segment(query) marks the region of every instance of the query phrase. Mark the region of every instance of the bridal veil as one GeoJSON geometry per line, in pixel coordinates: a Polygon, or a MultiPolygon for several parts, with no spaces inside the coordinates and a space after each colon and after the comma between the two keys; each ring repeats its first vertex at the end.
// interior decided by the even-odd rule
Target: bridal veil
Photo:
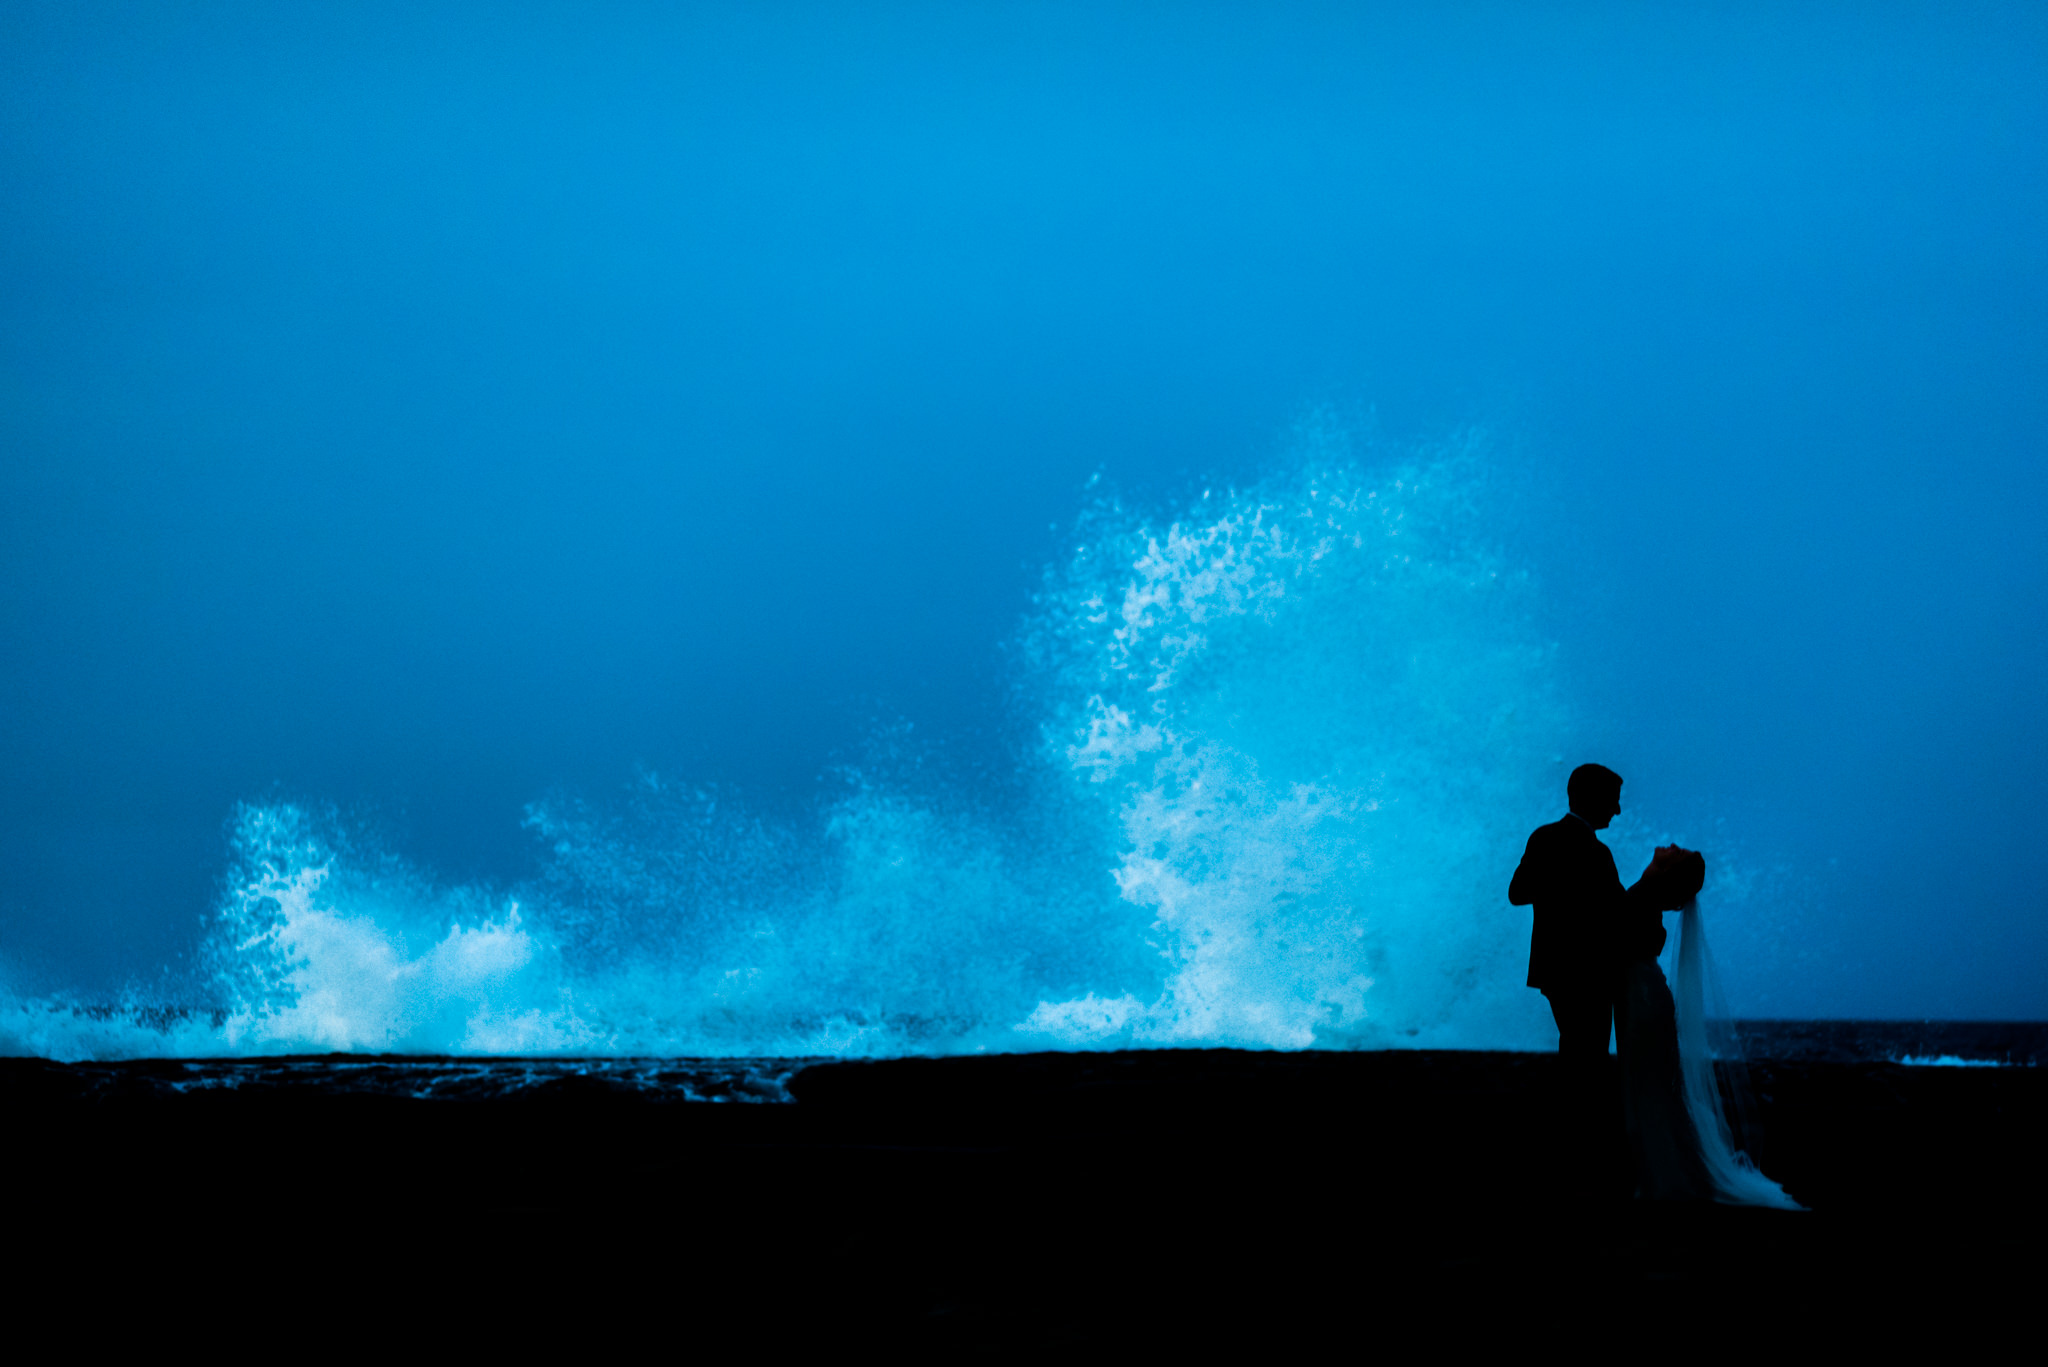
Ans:
{"type": "Polygon", "coordinates": [[[1803,1210],[1778,1184],[1763,1174],[1736,1141],[1723,1107],[1713,1065],[1717,1053],[1726,1061],[1741,1124],[1747,1105],[1747,1088],[1696,897],[1682,906],[1673,990],[1679,1053],[1685,1104],[1698,1139],[1700,1154],[1720,1202],[1803,1210]]]}

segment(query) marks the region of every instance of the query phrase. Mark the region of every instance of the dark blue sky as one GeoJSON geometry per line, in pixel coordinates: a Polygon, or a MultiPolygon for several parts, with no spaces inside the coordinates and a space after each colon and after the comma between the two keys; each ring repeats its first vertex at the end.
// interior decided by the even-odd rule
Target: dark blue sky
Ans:
{"type": "Polygon", "coordinates": [[[1256,473],[1307,404],[1372,406],[1384,431],[1425,436],[1478,421],[1527,480],[1530,515],[1502,533],[1537,574],[1579,705],[1646,807],[1724,817],[1809,900],[1817,953],[1854,952],[1860,976],[1815,982],[1816,1013],[2048,1015],[2043,881],[2048,679],[2048,15],[2031,5],[551,6],[14,3],[0,19],[0,953],[36,980],[100,990],[186,949],[221,873],[222,823],[236,800],[276,792],[371,808],[405,854],[451,878],[518,879],[531,869],[522,805],[555,786],[608,791],[645,763],[796,803],[881,720],[903,717],[994,763],[1011,725],[1002,649],[1095,470],[1139,499],[1256,473]]]}

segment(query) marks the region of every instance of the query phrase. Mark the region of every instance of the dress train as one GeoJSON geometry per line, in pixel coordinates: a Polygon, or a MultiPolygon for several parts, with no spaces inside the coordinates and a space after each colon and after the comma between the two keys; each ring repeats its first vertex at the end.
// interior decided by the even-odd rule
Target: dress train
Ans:
{"type": "MultiPolygon", "coordinates": [[[[1654,960],[1637,960],[1625,968],[1617,1021],[1627,1129],[1638,1197],[1659,1201],[1705,1200],[1786,1209],[1803,1209],[1738,1147],[1724,1111],[1709,1037],[1708,1018],[1726,1019],[1696,899],[1681,908],[1680,941],[1675,963],[1676,992],[1654,960]]],[[[1733,1067],[1740,1068],[1732,1050],[1725,1050],[1733,1067]]]]}
{"type": "MultiPolygon", "coordinates": [[[[1727,1021],[1697,900],[1688,900],[1679,913],[1675,993],[1654,959],[1639,959],[1624,969],[1616,1019],[1622,1064],[1622,1097],[1638,1197],[1652,1201],[1719,1201],[1728,1205],[1765,1205],[1791,1211],[1804,1208],[1738,1148],[1720,1099],[1720,1086],[1714,1077],[1714,1048],[1708,1037],[1708,1018],[1727,1021]]],[[[1742,1068],[1734,1049],[1724,1049],[1731,1068],[1742,1068]]]]}
{"type": "MultiPolygon", "coordinates": [[[[1748,1153],[1737,1146],[1726,1117],[1714,1071],[1714,1053],[1709,1034],[1709,1018],[1725,1023],[1728,1019],[1696,899],[1687,901],[1680,914],[1680,941],[1675,963],[1676,991],[1663,994],[1672,1018],[1685,1110],[1698,1158],[1717,1202],[1795,1210],[1803,1209],[1779,1184],[1760,1172],[1748,1153]]],[[[1729,1066],[1737,1071],[1738,1094],[1742,1091],[1739,1054],[1730,1046],[1722,1050],[1729,1066]]]]}

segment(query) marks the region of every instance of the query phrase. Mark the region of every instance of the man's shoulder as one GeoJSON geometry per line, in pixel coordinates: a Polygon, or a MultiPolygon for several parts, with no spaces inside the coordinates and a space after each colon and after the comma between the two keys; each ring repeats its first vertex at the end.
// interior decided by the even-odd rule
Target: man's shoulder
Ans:
{"type": "Polygon", "coordinates": [[[1568,815],[1562,819],[1537,828],[1530,837],[1525,857],[1534,857],[1547,863],[1592,869],[1613,867],[1612,853],[1589,825],[1575,816],[1568,815]]]}

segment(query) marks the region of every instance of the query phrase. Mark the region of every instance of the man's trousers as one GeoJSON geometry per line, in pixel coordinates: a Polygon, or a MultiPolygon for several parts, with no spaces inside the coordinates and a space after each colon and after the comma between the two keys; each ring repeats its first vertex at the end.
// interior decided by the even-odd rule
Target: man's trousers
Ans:
{"type": "Polygon", "coordinates": [[[1562,1148],[1562,1175],[1570,1186],[1590,1195],[1604,1194],[1620,1182],[1624,1173],[1625,1124],[1618,1072],[1608,1058],[1609,1043],[1616,1012],[1614,994],[1606,988],[1546,988],[1544,992],[1559,1030],[1559,1113],[1556,1133],[1562,1148]]]}

